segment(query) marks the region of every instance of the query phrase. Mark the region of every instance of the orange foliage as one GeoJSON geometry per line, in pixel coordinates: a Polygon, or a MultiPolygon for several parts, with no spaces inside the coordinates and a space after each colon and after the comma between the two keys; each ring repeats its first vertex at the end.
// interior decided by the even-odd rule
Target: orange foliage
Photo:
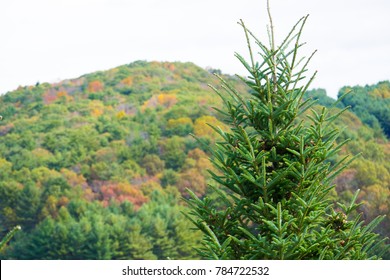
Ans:
{"type": "Polygon", "coordinates": [[[63,196],[61,197],[60,197],[57,203],[57,204],[59,207],[63,206],[67,206],[69,202],[70,201],[68,197],[64,196],[63,196]]]}
{"type": "Polygon", "coordinates": [[[164,68],[165,68],[172,72],[176,69],[175,65],[172,63],[167,62],[163,64],[164,68]]]}
{"type": "Polygon", "coordinates": [[[65,178],[70,186],[74,187],[79,186],[86,188],[88,185],[86,181],[86,180],[82,174],[78,174],[71,170],[63,168],[63,169],[60,170],[60,172],[65,178]]]}
{"type": "Polygon", "coordinates": [[[96,108],[92,110],[91,115],[95,117],[97,117],[103,114],[103,110],[96,108]]]}
{"type": "Polygon", "coordinates": [[[177,103],[177,99],[175,95],[169,94],[160,94],[157,96],[158,104],[162,105],[167,108],[169,108],[176,104],[177,103]]]}
{"type": "Polygon", "coordinates": [[[212,170],[213,166],[210,161],[207,154],[199,148],[195,148],[195,149],[188,152],[187,159],[191,159],[193,163],[192,162],[191,167],[196,169],[201,174],[206,177],[208,173],[207,170],[212,170]]]}
{"type": "Polygon", "coordinates": [[[180,175],[177,185],[179,189],[179,190],[183,196],[188,197],[189,193],[188,195],[187,189],[189,189],[193,192],[199,197],[200,197],[205,194],[207,184],[206,183],[205,177],[200,174],[198,170],[194,168],[190,168],[180,175]]]}
{"type": "Polygon", "coordinates": [[[111,200],[116,201],[120,203],[126,201],[130,202],[136,207],[134,208],[139,208],[143,203],[147,202],[147,198],[143,194],[138,188],[127,183],[116,183],[112,182],[106,185],[105,185],[100,188],[100,192],[102,197],[103,204],[107,206],[111,200]]]}
{"type": "Polygon", "coordinates": [[[57,91],[53,88],[48,90],[43,94],[43,100],[45,105],[48,105],[52,103],[61,98],[64,98],[66,102],[67,101],[72,101],[73,99],[73,97],[68,95],[67,91],[63,89],[57,91]]]}
{"type": "Polygon", "coordinates": [[[67,101],[72,101],[73,99],[73,97],[68,95],[67,91],[63,90],[62,90],[58,92],[57,93],[57,98],[64,98],[66,102],[67,101]]]}
{"type": "Polygon", "coordinates": [[[133,77],[130,76],[126,78],[121,81],[121,84],[128,86],[132,86],[133,84],[133,77]]]}
{"type": "Polygon", "coordinates": [[[142,106],[142,110],[144,110],[147,108],[155,108],[159,105],[163,106],[168,109],[177,103],[177,98],[175,94],[161,94],[157,95],[153,95],[149,100],[145,101],[143,105],[142,106]]]}
{"type": "Polygon", "coordinates": [[[199,160],[203,158],[207,158],[207,156],[205,152],[198,148],[196,148],[188,152],[188,157],[194,159],[198,161],[199,160]]]}
{"type": "Polygon", "coordinates": [[[90,82],[88,86],[88,91],[92,93],[98,92],[103,90],[104,87],[102,82],[98,80],[97,80],[90,82]]]}

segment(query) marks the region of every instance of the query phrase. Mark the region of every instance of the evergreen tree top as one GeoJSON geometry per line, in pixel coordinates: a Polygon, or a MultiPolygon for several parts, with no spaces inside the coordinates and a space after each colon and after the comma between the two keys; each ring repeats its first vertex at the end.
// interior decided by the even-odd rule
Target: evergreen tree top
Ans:
{"type": "Polygon", "coordinates": [[[218,195],[218,200],[225,205],[220,208],[215,208],[215,201],[207,197],[200,199],[190,191],[191,198],[188,202],[192,210],[188,217],[205,235],[203,244],[199,251],[202,257],[212,259],[357,259],[378,258],[374,251],[380,242],[372,231],[384,217],[378,217],[365,227],[358,214],[354,219],[352,215],[357,206],[355,203],[357,192],[349,206],[341,204],[333,205],[328,196],[335,186],[331,182],[354,159],[347,156],[334,163],[334,157],[347,141],[337,142],[339,131],[332,127],[332,123],[345,109],[332,116],[324,106],[320,112],[312,108],[315,102],[310,99],[303,101],[303,96],[317,73],[306,79],[307,67],[314,53],[308,58],[299,59],[298,52],[304,44],[300,41],[303,28],[309,16],[302,17],[278,47],[275,43],[272,18],[268,4],[267,8],[270,22],[269,35],[269,46],[262,43],[245,25],[243,21],[239,22],[244,31],[249,52],[249,61],[239,54],[235,55],[248,72],[248,78],[240,77],[250,89],[251,95],[246,98],[221,77],[221,88],[212,88],[221,98],[225,105],[224,109],[218,110],[231,130],[225,131],[218,127],[212,126],[222,139],[211,149],[212,161],[218,172],[210,172],[215,184],[211,186],[218,195]],[[256,62],[253,41],[258,49],[260,60],[256,62]],[[307,114],[305,121],[298,121],[298,115],[307,114]]]}

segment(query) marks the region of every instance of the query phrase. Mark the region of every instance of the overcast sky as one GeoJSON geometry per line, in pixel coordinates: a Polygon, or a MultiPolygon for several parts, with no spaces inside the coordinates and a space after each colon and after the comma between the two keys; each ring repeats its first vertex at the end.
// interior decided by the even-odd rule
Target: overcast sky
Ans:
{"type": "MultiPolygon", "coordinates": [[[[247,26],[265,42],[267,42],[266,27],[268,20],[266,13],[266,0],[136,0],[0,0],[0,93],[4,93],[21,85],[30,85],[38,82],[55,82],[62,79],[75,78],[84,74],[99,70],[105,70],[137,60],[180,61],[190,61],[202,67],[209,66],[230,74],[245,74],[243,68],[234,56],[235,51],[247,56],[245,37],[237,21],[242,18],[247,26]]],[[[390,0],[271,0],[271,8],[277,37],[281,39],[301,16],[310,14],[303,37],[306,42],[305,52],[318,51],[309,68],[319,71],[313,86],[325,88],[330,96],[336,96],[338,89],[345,85],[364,85],[390,79],[390,0]]]]}

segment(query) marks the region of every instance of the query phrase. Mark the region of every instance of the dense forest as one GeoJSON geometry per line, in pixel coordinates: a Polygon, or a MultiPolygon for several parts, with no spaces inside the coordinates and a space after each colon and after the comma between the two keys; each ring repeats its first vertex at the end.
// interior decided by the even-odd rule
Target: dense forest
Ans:
{"type": "MultiPolygon", "coordinates": [[[[220,98],[213,93],[208,84],[218,87],[219,82],[211,73],[219,73],[245,96],[249,90],[236,76],[222,75],[220,70],[212,69],[205,70],[191,63],[147,62],[138,61],[130,64],[53,84],[43,83],[19,88],[0,97],[0,113],[3,118],[0,124],[0,238],[18,224],[22,228],[0,254],[1,259],[197,259],[196,250],[202,236],[184,216],[187,206],[181,197],[188,197],[187,187],[200,197],[216,195],[207,187],[211,177],[207,170],[213,170],[207,148],[194,139],[201,138],[210,146],[218,140],[217,134],[208,124],[228,129],[215,107],[220,108],[220,98]]],[[[379,215],[388,215],[377,230],[384,236],[390,236],[389,200],[390,196],[390,126],[390,82],[386,81],[370,86],[343,87],[338,96],[351,92],[334,106],[335,101],[321,89],[307,91],[306,98],[318,99],[317,106],[327,106],[336,112],[347,105],[351,108],[333,124],[344,130],[339,140],[351,139],[339,156],[362,154],[334,180],[336,187],[331,197],[335,201],[349,201],[357,189],[361,190],[358,200],[363,204],[358,208],[367,222],[379,215]]]]}

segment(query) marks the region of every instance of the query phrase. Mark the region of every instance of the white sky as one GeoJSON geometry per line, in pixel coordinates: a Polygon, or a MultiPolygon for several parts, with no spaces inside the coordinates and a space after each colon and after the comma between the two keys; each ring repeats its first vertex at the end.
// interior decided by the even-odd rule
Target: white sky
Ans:
{"type": "MultiPolygon", "coordinates": [[[[84,74],[99,70],[104,70],[137,60],[180,61],[190,61],[202,67],[220,68],[224,73],[235,74],[245,74],[243,68],[234,56],[235,51],[247,56],[245,37],[237,21],[242,18],[248,27],[267,43],[266,28],[268,21],[266,13],[266,0],[163,0],[0,0],[0,94],[15,89],[19,85],[30,85],[38,82],[54,82],[62,79],[75,78],[84,74]]],[[[280,40],[301,16],[310,14],[302,39],[308,43],[305,47],[307,52],[319,49],[309,68],[319,72],[313,86],[326,88],[328,95],[336,96],[338,89],[345,85],[364,85],[390,79],[390,0],[271,0],[271,8],[276,32],[280,40]]]]}

